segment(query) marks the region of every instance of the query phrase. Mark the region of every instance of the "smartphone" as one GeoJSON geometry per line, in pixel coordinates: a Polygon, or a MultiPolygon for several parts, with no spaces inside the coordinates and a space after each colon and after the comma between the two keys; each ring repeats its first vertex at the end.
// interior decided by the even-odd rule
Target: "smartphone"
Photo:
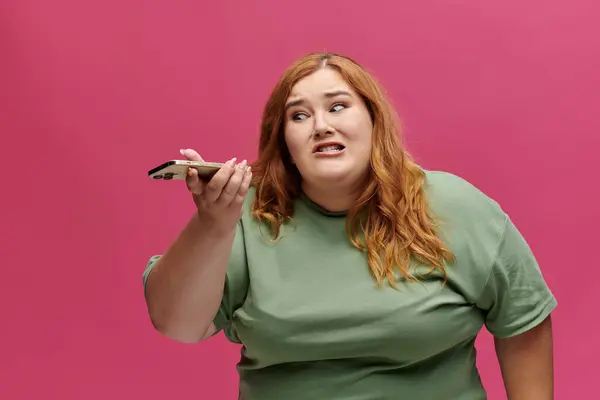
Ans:
{"type": "Polygon", "coordinates": [[[183,160],[170,160],[148,171],[149,178],[156,180],[185,180],[188,172],[188,168],[195,168],[198,172],[199,178],[205,180],[210,180],[224,164],[222,163],[207,162],[183,160]]]}

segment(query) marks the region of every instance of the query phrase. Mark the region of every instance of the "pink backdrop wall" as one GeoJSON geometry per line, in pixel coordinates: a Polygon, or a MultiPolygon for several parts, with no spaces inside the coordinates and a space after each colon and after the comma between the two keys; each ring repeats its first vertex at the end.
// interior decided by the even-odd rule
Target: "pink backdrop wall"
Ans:
{"type": "MultiPolygon", "coordinates": [[[[555,315],[557,399],[587,399],[599,397],[600,353],[597,279],[600,202],[597,153],[600,149],[600,80],[600,7],[596,0],[549,1],[521,0],[486,1],[454,0],[321,2],[243,1],[147,1],[3,0],[0,4],[0,122],[3,180],[1,201],[0,356],[0,399],[235,399],[239,348],[226,342],[221,335],[199,345],[181,345],[157,335],[147,319],[140,277],[148,257],[164,249],[194,210],[183,186],[173,182],[151,182],[145,172],[157,163],[177,156],[180,147],[195,147],[209,160],[223,161],[231,157],[254,159],[261,108],[275,80],[291,61],[311,51],[337,51],[353,56],[376,74],[385,85],[404,119],[409,146],[424,167],[448,170],[467,178],[503,204],[529,241],[560,304],[555,315]]],[[[491,399],[505,398],[490,336],[483,334],[479,342],[480,368],[491,399]]]]}

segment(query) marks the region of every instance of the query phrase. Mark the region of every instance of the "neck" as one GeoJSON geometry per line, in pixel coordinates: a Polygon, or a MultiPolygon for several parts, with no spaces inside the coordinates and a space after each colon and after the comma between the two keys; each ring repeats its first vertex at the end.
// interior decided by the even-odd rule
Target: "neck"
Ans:
{"type": "Polygon", "coordinates": [[[334,186],[327,188],[313,186],[302,182],[302,189],[306,196],[315,203],[324,209],[331,212],[343,212],[349,210],[355,203],[359,196],[360,192],[355,189],[348,189],[344,190],[334,186]]]}

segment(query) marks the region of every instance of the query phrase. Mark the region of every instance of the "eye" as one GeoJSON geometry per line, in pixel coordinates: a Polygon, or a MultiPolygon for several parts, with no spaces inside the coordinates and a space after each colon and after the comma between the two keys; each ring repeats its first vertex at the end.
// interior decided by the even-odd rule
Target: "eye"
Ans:
{"type": "Polygon", "coordinates": [[[334,105],[330,108],[331,113],[332,112],[338,112],[346,108],[346,106],[344,104],[338,103],[334,105]]]}
{"type": "Polygon", "coordinates": [[[304,120],[309,117],[304,113],[299,112],[292,115],[292,120],[295,121],[300,121],[304,120]]]}

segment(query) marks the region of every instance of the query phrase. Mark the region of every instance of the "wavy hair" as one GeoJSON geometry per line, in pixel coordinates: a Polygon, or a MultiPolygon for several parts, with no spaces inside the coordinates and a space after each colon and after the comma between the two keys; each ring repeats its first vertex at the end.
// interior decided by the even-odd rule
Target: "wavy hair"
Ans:
{"type": "Polygon", "coordinates": [[[411,259],[431,267],[429,272],[439,270],[447,280],[445,263],[455,262],[454,255],[437,234],[438,226],[431,213],[424,193],[425,173],[416,164],[401,144],[399,124],[395,113],[379,84],[364,68],[348,57],[330,53],[313,53],[297,61],[286,70],[273,90],[265,106],[262,119],[258,160],[252,165],[253,175],[252,185],[256,188],[256,198],[252,207],[252,214],[260,222],[265,222],[270,226],[274,239],[279,238],[281,225],[292,218],[294,200],[300,193],[301,174],[292,163],[284,138],[285,103],[294,85],[301,79],[323,68],[330,68],[338,72],[363,99],[369,111],[373,123],[372,148],[368,182],[355,204],[348,212],[346,219],[346,229],[349,240],[357,248],[367,253],[368,267],[380,286],[386,280],[396,288],[395,269],[399,270],[405,279],[417,281],[417,277],[410,271],[411,259]]]}

